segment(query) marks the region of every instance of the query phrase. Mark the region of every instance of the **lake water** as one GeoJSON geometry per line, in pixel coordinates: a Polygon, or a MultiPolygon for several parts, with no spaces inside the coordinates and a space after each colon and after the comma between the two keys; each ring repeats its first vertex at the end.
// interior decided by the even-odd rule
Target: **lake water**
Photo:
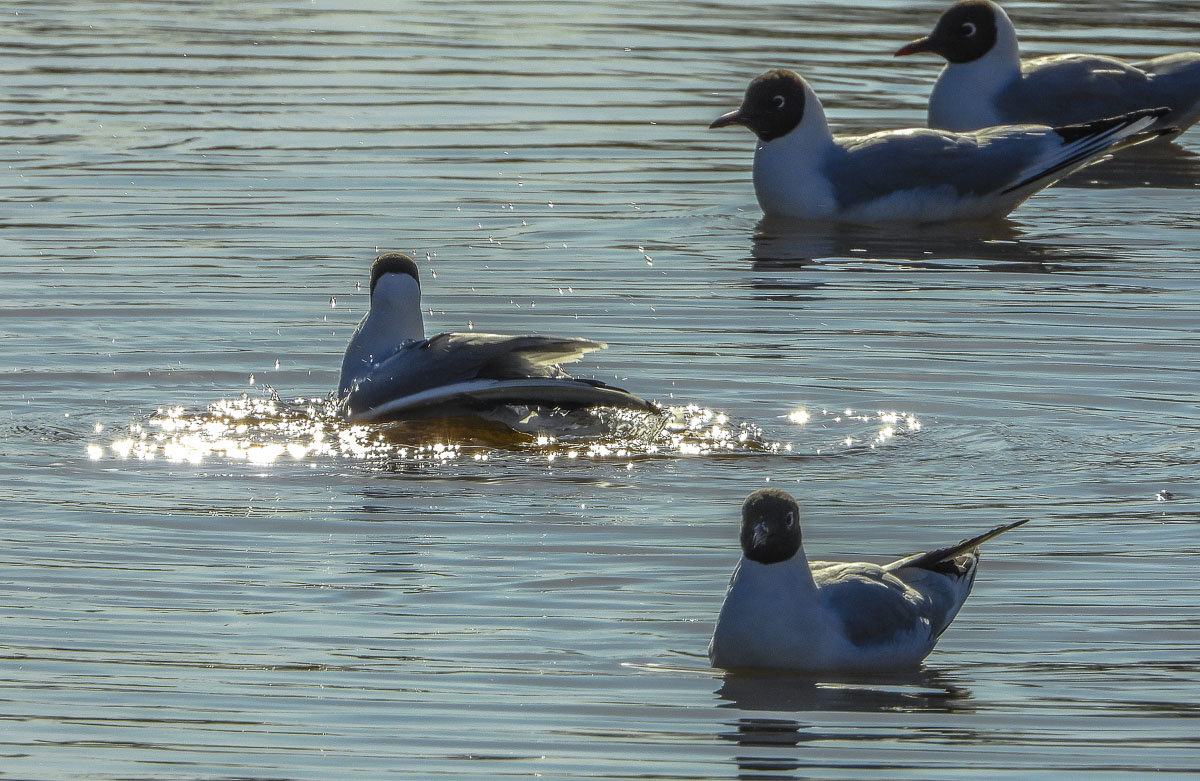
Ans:
{"type": "MultiPolygon", "coordinates": [[[[839,131],[919,125],[938,62],[890,53],[932,26],[942,3],[724,2],[38,2],[8,3],[0,42],[3,215],[0,219],[0,617],[0,777],[76,779],[491,777],[540,775],[552,778],[1057,777],[1065,773],[1200,772],[1200,495],[1199,130],[1174,145],[1123,157],[1032,198],[1003,224],[928,230],[858,229],[826,233],[761,223],[750,185],[751,134],[705,129],[762,69],[789,65],[809,77],[839,131]],[[767,480],[798,495],[810,554],[887,560],[1023,517],[1035,522],[986,545],[974,595],[919,674],[836,680],[726,675],[709,668],[703,652],[735,559],[739,502],[767,480]],[[322,412],[348,338],[365,306],[368,262],[382,249],[408,250],[422,262],[429,330],[540,331],[608,342],[574,369],[674,407],[667,429],[634,423],[622,437],[544,440],[460,428],[350,429],[322,412]]],[[[1028,54],[1085,49],[1137,58],[1197,47],[1200,23],[1190,2],[1011,2],[1028,54]]]]}

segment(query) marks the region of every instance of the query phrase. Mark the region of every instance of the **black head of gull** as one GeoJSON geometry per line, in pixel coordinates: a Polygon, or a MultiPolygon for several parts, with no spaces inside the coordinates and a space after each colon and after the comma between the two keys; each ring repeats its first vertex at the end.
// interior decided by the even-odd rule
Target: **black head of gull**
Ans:
{"type": "Polygon", "coordinates": [[[370,275],[370,293],[374,293],[378,281],[385,275],[391,273],[405,274],[412,277],[419,287],[420,283],[419,274],[415,261],[409,256],[400,252],[387,252],[378,256],[372,264],[370,275]]]}
{"type": "Polygon", "coordinates": [[[773,564],[791,559],[801,547],[800,512],[796,500],[785,491],[775,488],[764,488],[754,492],[743,502],[740,540],[743,553],[747,559],[764,564],[773,564]]]}
{"type": "Polygon", "coordinates": [[[930,35],[911,42],[897,51],[894,56],[903,56],[923,52],[931,52],[941,56],[951,63],[960,64],[972,62],[986,55],[997,42],[997,14],[1003,12],[989,0],[962,0],[945,11],[939,19],[930,35]]]}
{"type": "Polygon", "coordinates": [[[791,70],[775,69],[754,78],[748,87],[740,107],[719,117],[710,124],[710,129],[741,123],[755,133],[761,141],[767,142],[786,135],[799,125],[804,116],[807,89],[802,78],[791,70]]]}

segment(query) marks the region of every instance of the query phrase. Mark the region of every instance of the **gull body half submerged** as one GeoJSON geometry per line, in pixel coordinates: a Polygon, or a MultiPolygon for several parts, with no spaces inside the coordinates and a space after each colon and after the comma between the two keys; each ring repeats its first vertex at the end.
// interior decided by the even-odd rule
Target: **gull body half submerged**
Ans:
{"type": "Polygon", "coordinates": [[[570,410],[592,407],[610,407],[658,413],[658,406],[625,390],[594,380],[570,377],[557,364],[579,360],[586,353],[606,347],[603,343],[582,338],[474,333],[443,333],[426,338],[421,310],[421,288],[416,263],[403,253],[384,253],[375,260],[371,273],[371,306],[351,338],[343,360],[338,396],[348,419],[353,422],[377,422],[416,417],[444,417],[475,414],[509,404],[570,410]]]}

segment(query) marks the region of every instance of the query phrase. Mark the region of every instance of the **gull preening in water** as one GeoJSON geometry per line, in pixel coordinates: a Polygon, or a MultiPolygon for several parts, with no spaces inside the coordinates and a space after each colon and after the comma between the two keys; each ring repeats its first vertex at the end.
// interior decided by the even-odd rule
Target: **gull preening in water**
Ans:
{"type": "Polygon", "coordinates": [[[657,406],[624,390],[594,380],[571,378],[556,365],[577,360],[587,353],[607,346],[589,339],[523,335],[512,336],[482,333],[442,333],[426,339],[421,308],[421,288],[417,266],[409,256],[394,251],[380,255],[372,265],[370,283],[370,308],[351,337],[343,361],[338,393],[349,419],[354,422],[382,421],[410,417],[447,416],[476,413],[511,404],[566,409],[612,407],[657,412],[657,406]]]}
{"type": "Polygon", "coordinates": [[[740,537],[743,555],[733,573],[708,650],[713,666],[729,669],[770,669],[812,672],[872,672],[915,668],[928,655],[967,599],[975,579],[981,543],[1027,522],[1023,520],[998,527],[948,547],[908,556],[883,566],[864,562],[840,563],[808,560],[801,543],[799,508],[792,497],[779,488],[755,490],[743,503],[740,537]]]}
{"type": "Polygon", "coordinates": [[[767,216],[815,220],[868,222],[894,220],[921,222],[1002,218],[1031,195],[1113,151],[1154,138],[1169,130],[1154,127],[1167,109],[1149,109],[1084,124],[1053,127],[1038,125],[1012,125],[962,133],[922,128],[886,131],[860,136],[833,136],[820,102],[805,81],[793,71],[776,68],[752,80],[740,108],[716,119],[709,127],[743,124],[758,136],[753,165],[753,182],[758,202],[767,216]]]}
{"type": "Polygon", "coordinates": [[[1142,109],[1168,107],[1172,114],[1158,122],[1161,127],[1172,126],[1166,137],[1177,135],[1200,119],[1200,52],[1183,52],[1131,63],[1109,56],[1064,53],[1021,61],[1015,28],[1005,11],[991,0],[962,0],[943,12],[930,35],[909,43],[896,52],[897,57],[923,52],[938,54],[947,61],[934,86],[928,104],[928,126],[961,131],[1003,124],[1030,123],[1056,125],[1086,122],[1142,109]]]}

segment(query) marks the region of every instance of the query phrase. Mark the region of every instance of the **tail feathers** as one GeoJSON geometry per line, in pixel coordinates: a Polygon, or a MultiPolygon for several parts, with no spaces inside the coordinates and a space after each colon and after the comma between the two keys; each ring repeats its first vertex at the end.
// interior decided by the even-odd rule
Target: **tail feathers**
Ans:
{"type": "Polygon", "coordinates": [[[1179,52],[1173,54],[1161,56],[1150,59],[1132,63],[1136,67],[1158,78],[1180,78],[1183,90],[1190,92],[1187,88],[1193,88],[1200,79],[1200,53],[1194,52],[1179,52]]]}
{"type": "Polygon", "coordinates": [[[1052,129],[1064,142],[1054,155],[1023,171],[1018,182],[1006,188],[1003,192],[1010,193],[1046,180],[1053,181],[1098,160],[1107,152],[1112,152],[1168,134],[1180,132],[1174,127],[1149,129],[1171,110],[1167,106],[1137,111],[1091,122],[1056,127],[1052,129]]]}
{"type": "Polygon", "coordinates": [[[521,354],[527,360],[538,366],[578,361],[589,352],[604,349],[608,346],[604,343],[582,338],[567,338],[536,336],[524,336],[513,338],[510,349],[521,354]]]}
{"type": "Polygon", "coordinates": [[[910,567],[926,569],[936,569],[939,564],[950,561],[959,556],[972,551],[987,541],[997,536],[1027,523],[1031,519],[1026,519],[996,527],[977,536],[963,540],[956,544],[935,550],[903,558],[884,566],[884,570],[890,572],[903,568],[910,567]]]}
{"type": "Polygon", "coordinates": [[[516,336],[502,343],[504,351],[497,354],[479,369],[479,376],[512,379],[542,376],[554,377],[565,376],[557,365],[578,361],[589,352],[606,348],[605,343],[579,338],[567,338],[536,336],[516,336]]]}
{"type": "Polygon", "coordinates": [[[515,336],[469,332],[439,334],[426,340],[426,348],[453,357],[465,378],[471,375],[488,378],[505,379],[558,376],[557,364],[577,361],[590,352],[606,348],[604,343],[582,338],[529,335],[515,336]]]}

